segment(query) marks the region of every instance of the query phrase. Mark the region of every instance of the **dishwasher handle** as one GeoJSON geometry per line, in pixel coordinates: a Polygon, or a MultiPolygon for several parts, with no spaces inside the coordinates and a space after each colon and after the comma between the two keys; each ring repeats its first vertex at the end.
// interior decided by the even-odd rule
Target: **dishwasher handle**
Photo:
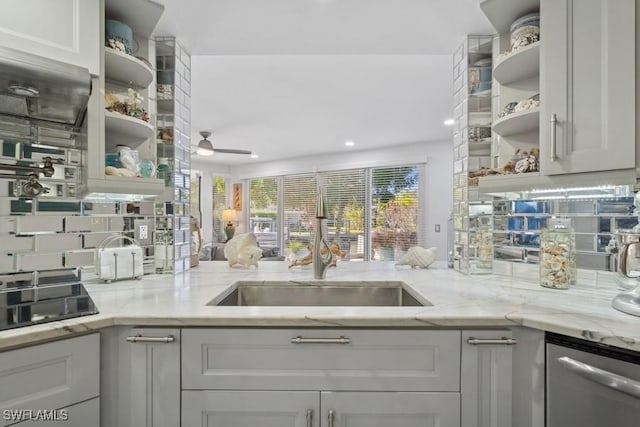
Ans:
{"type": "Polygon", "coordinates": [[[634,397],[640,398],[640,382],[587,364],[573,359],[566,356],[564,356],[557,359],[560,364],[567,369],[586,379],[634,397]]]}

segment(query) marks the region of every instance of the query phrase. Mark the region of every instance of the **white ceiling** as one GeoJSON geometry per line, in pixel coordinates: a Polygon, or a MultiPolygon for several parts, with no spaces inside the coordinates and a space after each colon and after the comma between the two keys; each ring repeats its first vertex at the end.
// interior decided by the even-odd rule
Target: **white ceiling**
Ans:
{"type": "Polygon", "coordinates": [[[443,120],[452,115],[452,54],[467,34],[490,34],[494,31],[479,9],[480,0],[155,0],[165,5],[165,11],[155,31],[155,35],[173,35],[192,54],[192,142],[197,143],[201,129],[212,131],[213,147],[247,149],[260,154],[258,161],[243,155],[217,154],[205,160],[216,163],[231,164],[264,161],[345,150],[344,141],[350,139],[356,142],[355,150],[415,142],[448,139],[452,130],[443,126],[443,120]]]}

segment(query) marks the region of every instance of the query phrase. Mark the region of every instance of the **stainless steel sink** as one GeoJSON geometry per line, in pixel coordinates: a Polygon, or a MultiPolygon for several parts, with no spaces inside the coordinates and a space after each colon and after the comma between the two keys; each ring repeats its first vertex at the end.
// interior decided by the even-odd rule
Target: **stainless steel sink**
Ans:
{"type": "Polygon", "coordinates": [[[207,304],[214,306],[432,306],[429,301],[412,293],[406,284],[400,281],[238,281],[222,294],[207,304]]]}

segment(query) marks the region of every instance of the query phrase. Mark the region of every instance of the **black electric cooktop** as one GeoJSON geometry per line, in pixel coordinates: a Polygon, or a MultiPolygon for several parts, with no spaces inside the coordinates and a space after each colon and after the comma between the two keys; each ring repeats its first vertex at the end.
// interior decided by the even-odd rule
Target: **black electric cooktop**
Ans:
{"type": "Polygon", "coordinates": [[[4,276],[0,277],[0,330],[4,330],[94,314],[98,314],[98,310],[84,286],[74,273],[56,271],[49,273],[30,273],[22,275],[4,276]]]}

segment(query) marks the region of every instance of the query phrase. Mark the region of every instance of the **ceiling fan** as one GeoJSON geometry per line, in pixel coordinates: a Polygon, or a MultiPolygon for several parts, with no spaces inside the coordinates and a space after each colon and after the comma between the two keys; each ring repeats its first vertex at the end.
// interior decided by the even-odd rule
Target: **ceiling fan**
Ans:
{"type": "Polygon", "coordinates": [[[217,153],[240,154],[250,155],[253,153],[248,150],[232,149],[214,148],[211,142],[207,138],[211,136],[211,132],[207,131],[201,131],[200,135],[204,138],[198,142],[196,153],[202,156],[210,156],[217,152],[217,153]]]}

